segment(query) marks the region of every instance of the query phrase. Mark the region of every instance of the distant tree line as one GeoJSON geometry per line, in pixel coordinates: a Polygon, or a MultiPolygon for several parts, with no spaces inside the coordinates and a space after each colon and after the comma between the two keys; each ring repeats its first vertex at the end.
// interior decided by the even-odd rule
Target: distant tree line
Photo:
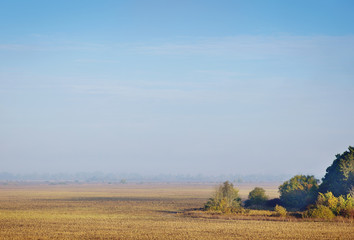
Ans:
{"type": "Polygon", "coordinates": [[[135,173],[107,173],[97,171],[93,172],[62,173],[29,173],[17,174],[6,172],[0,172],[0,181],[39,181],[46,182],[44,181],[77,182],[104,182],[119,183],[123,179],[130,183],[153,182],[207,182],[214,183],[224,181],[227,179],[233,179],[236,183],[265,182],[279,182],[289,178],[289,175],[241,175],[235,174],[223,175],[183,174],[153,174],[147,175],[135,173]]]}

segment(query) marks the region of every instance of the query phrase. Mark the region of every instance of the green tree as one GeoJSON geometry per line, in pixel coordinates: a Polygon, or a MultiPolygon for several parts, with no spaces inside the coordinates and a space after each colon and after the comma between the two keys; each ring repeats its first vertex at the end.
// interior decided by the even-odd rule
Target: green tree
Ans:
{"type": "Polygon", "coordinates": [[[241,199],[238,194],[238,189],[234,188],[233,184],[228,181],[226,181],[217,188],[212,198],[211,197],[207,203],[206,202],[205,208],[206,210],[210,210],[226,212],[236,212],[241,209],[241,199]]]}
{"type": "Polygon", "coordinates": [[[336,157],[331,166],[326,169],[326,172],[319,189],[320,192],[325,193],[329,191],[333,193],[334,196],[337,196],[349,194],[351,190],[354,186],[354,147],[349,146],[349,151],[346,151],[342,154],[337,154],[336,157]]]}
{"type": "Polygon", "coordinates": [[[265,193],[265,191],[264,189],[259,187],[256,187],[249,193],[248,198],[247,205],[251,206],[254,205],[261,205],[265,204],[265,203],[268,199],[268,198],[265,193]]]}
{"type": "Polygon", "coordinates": [[[285,206],[290,208],[299,209],[303,209],[310,204],[315,203],[318,191],[318,180],[314,178],[314,176],[297,175],[285,182],[279,187],[280,199],[285,206]]]}

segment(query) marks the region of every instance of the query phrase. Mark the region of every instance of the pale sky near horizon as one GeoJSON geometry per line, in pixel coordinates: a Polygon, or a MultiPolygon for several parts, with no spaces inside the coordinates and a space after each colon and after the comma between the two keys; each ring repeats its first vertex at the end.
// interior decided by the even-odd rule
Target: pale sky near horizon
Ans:
{"type": "Polygon", "coordinates": [[[184,174],[314,174],[322,177],[336,154],[344,152],[349,145],[354,145],[354,113],[351,109],[354,101],[354,1],[346,1],[192,1],[34,1],[5,0],[0,2],[0,172],[6,171],[15,173],[96,171],[156,174],[161,173],[184,174]]]}

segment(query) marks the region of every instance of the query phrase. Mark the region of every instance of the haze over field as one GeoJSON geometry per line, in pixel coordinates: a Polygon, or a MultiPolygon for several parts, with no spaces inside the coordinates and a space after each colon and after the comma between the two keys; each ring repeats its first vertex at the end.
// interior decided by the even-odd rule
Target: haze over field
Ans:
{"type": "Polygon", "coordinates": [[[0,172],[7,171],[12,173],[101,171],[152,174],[312,174],[322,177],[337,153],[341,153],[354,143],[354,112],[352,108],[354,101],[354,1],[125,1],[1,1],[0,11],[0,172]]]}

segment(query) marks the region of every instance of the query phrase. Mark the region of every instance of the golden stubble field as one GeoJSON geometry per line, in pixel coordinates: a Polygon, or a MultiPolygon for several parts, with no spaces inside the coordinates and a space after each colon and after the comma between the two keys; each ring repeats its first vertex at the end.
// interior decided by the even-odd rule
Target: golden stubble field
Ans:
{"type": "MultiPolygon", "coordinates": [[[[187,209],[200,208],[210,196],[214,190],[213,185],[207,184],[86,184],[60,185],[31,184],[9,184],[0,186],[0,239],[353,239],[354,224],[349,222],[274,221],[253,219],[218,219],[196,218],[187,216],[181,213],[187,209]]],[[[265,189],[270,197],[277,197],[277,185],[265,185],[257,184],[265,189]]],[[[248,193],[255,185],[239,185],[241,197],[246,197],[248,193]]]]}

